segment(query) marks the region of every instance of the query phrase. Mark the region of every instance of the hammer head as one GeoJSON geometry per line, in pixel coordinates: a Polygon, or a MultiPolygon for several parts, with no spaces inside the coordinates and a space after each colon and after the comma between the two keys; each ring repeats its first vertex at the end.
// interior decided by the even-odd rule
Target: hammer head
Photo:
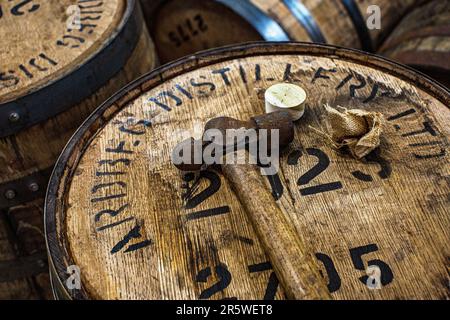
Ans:
{"type": "Polygon", "coordinates": [[[278,130],[278,147],[280,151],[287,146],[294,139],[294,123],[289,113],[285,111],[277,111],[268,114],[252,117],[247,121],[243,121],[228,117],[218,117],[210,120],[206,123],[202,140],[196,140],[192,138],[183,141],[177,145],[173,151],[172,158],[173,163],[179,170],[186,171],[196,171],[204,169],[205,165],[199,155],[203,155],[203,149],[212,143],[223,147],[224,153],[233,151],[238,144],[241,145],[242,141],[235,141],[233,134],[230,140],[227,130],[255,130],[256,134],[254,142],[258,142],[260,138],[260,134],[261,130],[267,130],[267,146],[269,152],[272,145],[273,135],[272,137],[273,130],[278,130]],[[208,137],[208,133],[212,132],[211,129],[221,133],[223,140],[219,142],[213,141],[208,137]],[[184,154],[187,151],[189,155],[184,154]]]}

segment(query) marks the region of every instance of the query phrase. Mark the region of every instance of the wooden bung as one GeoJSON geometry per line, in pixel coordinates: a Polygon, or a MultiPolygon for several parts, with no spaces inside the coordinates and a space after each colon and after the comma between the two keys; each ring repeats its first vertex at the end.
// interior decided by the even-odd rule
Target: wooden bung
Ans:
{"type": "Polygon", "coordinates": [[[379,51],[379,53],[401,63],[409,65],[429,75],[450,88],[450,80],[449,76],[450,68],[450,0],[435,0],[426,3],[426,4],[417,8],[405,17],[388,38],[379,51]]]}
{"type": "MultiPolygon", "coordinates": [[[[49,186],[45,208],[46,237],[52,271],[52,284],[59,299],[286,299],[288,291],[298,289],[298,282],[292,281],[292,287],[282,288],[269,261],[272,254],[284,260],[291,247],[283,245],[266,254],[263,242],[275,234],[289,238],[293,231],[311,254],[333,299],[449,299],[447,261],[450,253],[449,186],[447,182],[449,156],[448,151],[450,111],[450,93],[438,84],[407,68],[378,57],[347,49],[302,43],[282,44],[267,42],[212,50],[161,67],[122,90],[93,113],[71,139],[58,161],[49,186]],[[183,174],[172,164],[172,151],[182,141],[190,137],[200,139],[207,121],[222,116],[243,120],[265,113],[265,89],[282,82],[293,83],[303,88],[307,94],[304,116],[295,123],[295,139],[280,155],[280,166],[277,174],[259,178],[274,199],[268,199],[262,186],[237,179],[233,188],[227,175],[210,167],[197,175],[191,173],[183,174]],[[323,104],[382,113],[384,120],[380,148],[358,161],[344,151],[336,151],[310,127],[324,128],[326,111],[323,104]],[[286,222],[274,225],[260,223],[257,231],[245,212],[250,208],[280,208],[286,222]],[[81,287],[74,287],[69,266],[78,266],[81,287]],[[250,192],[255,194],[244,202],[242,195],[250,192]]],[[[306,267],[304,261],[288,260],[285,268],[306,267]]],[[[224,170],[242,170],[236,166],[224,170]]]]}
{"type": "Polygon", "coordinates": [[[372,52],[378,48],[381,42],[392,30],[400,18],[412,8],[425,0],[243,0],[233,0],[141,0],[149,28],[156,45],[161,62],[167,62],[198,51],[241,42],[261,40],[274,41],[284,41],[289,40],[325,43],[366,50],[372,52]],[[372,28],[372,17],[379,12],[381,21],[380,28],[372,28]]]}
{"type": "MultiPolygon", "coordinates": [[[[70,137],[89,114],[112,94],[132,80],[154,68],[156,64],[155,51],[144,22],[138,1],[112,0],[108,1],[58,0],[32,1],[1,1],[0,6],[0,36],[3,44],[0,49],[0,210],[8,219],[18,242],[12,246],[20,248],[19,258],[32,256],[37,252],[45,255],[45,242],[43,238],[43,200],[50,175],[57,158],[70,137]]],[[[0,297],[9,296],[10,285],[0,281],[0,297]]],[[[27,277],[31,274],[25,272],[22,276],[27,277]]],[[[44,258],[44,269],[47,263],[44,258]]]]}

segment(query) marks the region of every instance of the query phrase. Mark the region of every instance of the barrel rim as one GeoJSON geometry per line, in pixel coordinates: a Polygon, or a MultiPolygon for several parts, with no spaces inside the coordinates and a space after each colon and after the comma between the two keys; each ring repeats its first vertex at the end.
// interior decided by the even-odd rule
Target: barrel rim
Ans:
{"type": "Polygon", "coordinates": [[[53,170],[46,195],[44,211],[44,223],[46,243],[51,267],[57,278],[52,280],[57,283],[59,288],[63,288],[68,298],[75,299],[90,299],[89,295],[82,286],[81,290],[69,292],[65,289],[62,279],[66,274],[66,269],[70,264],[72,257],[66,256],[67,251],[67,239],[58,233],[65,225],[57,226],[57,222],[63,222],[66,214],[61,210],[65,202],[67,183],[72,178],[74,169],[89,144],[108,122],[113,117],[131,101],[168,80],[188,72],[222,62],[255,56],[280,55],[302,55],[339,58],[343,60],[378,69],[409,83],[426,92],[445,105],[450,108],[450,90],[429,77],[411,68],[377,55],[358,50],[322,44],[314,44],[302,42],[253,42],[208,50],[179,59],[171,63],[162,66],[142,76],[120,90],[96,109],[84,122],[75,133],[67,144],[60,156],[53,170]],[[78,157],[73,153],[74,149],[79,150],[78,157]],[[99,125],[92,131],[91,127],[95,124],[99,125]]]}
{"type": "Polygon", "coordinates": [[[143,24],[142,13],[136,14],[140,8],[136,0],[125,0],[125,9],[117,26],[113,28],[103,43],[97,47],[95,51],[85,58],[76,66],[63,68],[59,75],[47,82],[40,83],[26,92],[26,94],[13,99],[0,102],[0,138],[11,136],[23,130],[55,116],[81,102],[103,86],[120,71],[124,64],[129,58],[138,42],[143,24]],[[78,91],[84,87],[85,91],[77,95],[67,95],[67,87],[82,83],[89,80],[94,82],[87,86],[78,86],[78,91]],[[20,117],[18,121],[11,121],[10,117],[14,112],[20,117]],[[106,67],[108,61],[112,62],[110,67],[106,67]]]}

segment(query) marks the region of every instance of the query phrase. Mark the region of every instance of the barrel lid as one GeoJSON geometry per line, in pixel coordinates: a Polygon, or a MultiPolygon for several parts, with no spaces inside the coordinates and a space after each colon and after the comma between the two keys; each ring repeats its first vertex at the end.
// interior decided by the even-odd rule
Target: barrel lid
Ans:
{"type": "Polygon", "coordinates": [[[86,98],[100,87],[120,69],[137,41],[138,25],[128,21],[135,9],[135,1],[113,0],[109,1],[85,0],[64,0],[36,1],[19,2],[2,2],[0,12],[0,36],[4,44],[0,49],[0,136],[6,136],[51,117],[86,98]],[[130,31],[123,30],[125,25],[130,26],[130,31]]]}
{"type": "Polygon", "coordinates": [[[280,298],[284,297],[258,240],[236,196],[224,178],[216,171],[205,171],[198,179],[192,175],[181,175],[172,164],[170,155],[175,145],[189,136],[198,137],[206,121],[218,115],[245,119],[264,112],[264,89],[278,82],[292,82],[301,85],[308,93],[305,116],[297,123],[295,142],[282,154],[279,174],[267,177],[267,186],[273,190],[274,197],[308,243],[322,265],[334,298],[444,298],[449,296],[446,270],[449,254],[449,218],[448,152],[450,92],[426,77],[382,58],[352,50],[320,45],[259,43],[213,50],[183,59],[158,69],[130,85],[99,108],[76,133],[58,161],[48,190],[45,213],[47,242],[57,284],[66,297],[80,299],[94,298],[113,299],[280,298]],[[381,112],[386,120],[380,149],[361,162],[331,149],[319,135],[312,133],[310,126],[318,127],[324,122],[324,103],[381,112]],[[81,287],[67,289],[67,268],[75,264],[80,270],[81,287]],[[382,289],[373,291],[368,281],[367,267],[379,268],[382,289]]]}

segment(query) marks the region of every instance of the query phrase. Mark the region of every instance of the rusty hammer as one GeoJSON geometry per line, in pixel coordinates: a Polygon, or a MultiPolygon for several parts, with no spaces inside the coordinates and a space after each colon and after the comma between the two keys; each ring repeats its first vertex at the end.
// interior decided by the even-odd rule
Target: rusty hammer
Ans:
{"type": "MultiPolygon", "coordinates": [[[[263,181],[258,167],[254,164],[247,163],[243,164],[227,163],[226,158],[230,153],[234,153],[234,157],[247,156],[248,148],[241,148],[235,149],[236,141],[222,141],[224,160],[221,164],[222,172],[233,188],[257,234],[280,282],[284,289],[288,299],[332,299],[325,283],[313,258],[306,248],[289,218],[284,214],[274,200],[272,195],[266,187],[263,181]]],[[[279,129],[279,148],[285,148],[294,139],[294,125],[290,114],[285,111],[278,111],[269,114],[253,117],[248,121],[242,121],[227,117],[218,117],[207,122],[205,126],[205,133],[212,129],[219,130],[226,137],[226,130],[233,129],[256,129],[258,141],[261,130],[266,129],[268,133],[273,129],[279,129]]],[[[194,160],[195,148],[201,148],[200,153],[211,141],[196,141],[191,138],[180,143],[174,150],[178,153],[182,150],[187,150],[191,153],[188,161],[175,164],[177,168],[183,171],[196,171],[205,169],[205,164],[194,160]]],[[[268,148],[272,143],[267,143],[268,148]]],[[[172,159],[177,155],[172,154],[172,159]]]]}

